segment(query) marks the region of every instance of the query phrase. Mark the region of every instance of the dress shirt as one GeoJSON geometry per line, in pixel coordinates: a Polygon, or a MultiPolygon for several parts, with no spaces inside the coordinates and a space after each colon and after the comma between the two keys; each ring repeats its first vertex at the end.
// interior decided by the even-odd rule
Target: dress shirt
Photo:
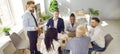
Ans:
{"type": "Polygon", "coordinates": [[[104,37],[107,33],[105,29],[103,29],[103,27],[99,25],[97,27],[93,28],[91,28],[88,32],[88,36],[92,37],[91,38],[91,42],[95,41],[98,46],[102,48],[106,47],[105,46],[105,42],[104,37]]]}
{"type": "MultiPolygon", "coordinates": [[[[23,15],[22,17],[23,21],[23,26],[25,30],[30,31],[36,31],[34,27],[36,27],[36,25],[35,21],[33,17],[35,15],[32,16],[30,11],[27,10],[23,15]]],[[[37,20],[36,17],[35,19],[37,20]]],[[[37,21],[37,23],[38,23],[38,22],[37,21]]]]}
{"type": "Polygon", "coordinates": [[[53,17],[54,24],[54,28],[57,28],[58,19],[54,18],[53,17]]]}

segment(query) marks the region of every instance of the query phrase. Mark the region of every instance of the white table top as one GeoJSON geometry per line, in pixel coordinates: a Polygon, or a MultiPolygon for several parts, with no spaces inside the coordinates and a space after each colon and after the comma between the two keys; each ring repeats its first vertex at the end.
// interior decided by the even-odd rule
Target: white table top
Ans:
{"type": "Polygon", "coordinates": [[[9,43],[11,40],[9,37],[10,36],[1,36],[0,39],[0,49],[4,49],[9,43]]]}

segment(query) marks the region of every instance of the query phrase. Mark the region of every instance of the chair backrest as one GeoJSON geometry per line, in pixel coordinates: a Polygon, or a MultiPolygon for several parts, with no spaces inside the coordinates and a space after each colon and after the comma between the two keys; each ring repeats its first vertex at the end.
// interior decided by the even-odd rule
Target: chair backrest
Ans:
{"type": "Polygon", "coordinates": [[[22,39],[18,34],[14,33],[13,32],[10,36],[12,42],[16,49],[17,46],[18,47],[22,39]]]}
{"type": "Polygon", "coordinates": [[[105,51],[106,49],[110,43],[113,39],[113,37],[109,34],[108,34],[104,37],[105,39],[105,51]]]}

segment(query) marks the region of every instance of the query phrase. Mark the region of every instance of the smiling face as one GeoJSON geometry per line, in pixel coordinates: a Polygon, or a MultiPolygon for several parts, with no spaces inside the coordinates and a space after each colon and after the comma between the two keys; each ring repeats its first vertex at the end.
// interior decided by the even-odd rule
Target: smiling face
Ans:
{"type": "Polygon", "coordinates": [[[94,28],[100,24],[95,20],[91,20],[91,26],[94,28]]]}
{"type": "Polygon", "coordinates": [[[70,19],[71,24],[74,24],[75,22],[75,17],[71,16],[70,19]]]}
{"type": "Polygon", "coordinates": [[[53,16],[54,18],[58,18],[59,16],[59,12],[55,11],[53,14],[53,16]]]}
{"type": "Polygon", "coordinates": [[[35,6],[34,4],[30,4],[29,6],[28,4],[28,9],[30,12],[34,12],[35,6]]]}
{"type": "Polygon", "coordinates": [[[30,12],[34,12],[35,6],[35,5],[34,1],[28,1],[27,4],[27,8],[30,12]]]}

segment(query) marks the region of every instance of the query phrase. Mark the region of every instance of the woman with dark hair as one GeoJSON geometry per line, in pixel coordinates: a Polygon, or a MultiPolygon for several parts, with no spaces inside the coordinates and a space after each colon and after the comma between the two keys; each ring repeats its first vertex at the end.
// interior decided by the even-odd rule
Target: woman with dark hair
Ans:
{"type": "Polygon", "coordinates": [[[77,24],[76,19],[74,13],[71,13],[70,18],[70,22],[66,24],[66,31],[69,32],[75,32],[77,25],[78,27],[78,22],[77,24]]]}
{"type": "Polygon", "coordinates": [[[59,50],[60,44],[58,41],[57,35],[58,35],[57,29],[53,28],[49,28],[46,32],[45,34],[45,38],[46,39],[42,40],[40,50],[43,54],[59,54],[59,50]]]}
{"type": "Polygon", "coordinates": [[[77,24],[76,19],[74,13],[72,13],[71,12],[69,21],[66,25],[66,34],[67,32],[69,37],[74,37],[75,36],[75,32],[78,25],[78,22],[77,24]]]}

